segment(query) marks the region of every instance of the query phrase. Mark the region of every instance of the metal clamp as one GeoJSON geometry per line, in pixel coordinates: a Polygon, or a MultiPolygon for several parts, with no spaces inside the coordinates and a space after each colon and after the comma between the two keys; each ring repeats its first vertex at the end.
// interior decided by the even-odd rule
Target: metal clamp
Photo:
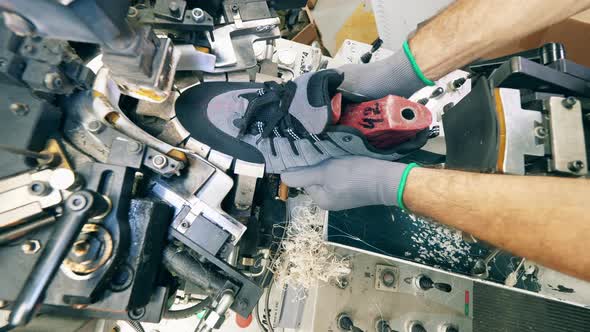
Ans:
{"type": "Polygon", "coordinates": [[[242,22],[239,27],[235,24],[226,25],[213,31],[215,41],[211,43],[212,49],[212,53],[217,57],[215,67],[214,73],[238,71],[250,68],[257,64],[256,56],[252,45],[256,41],[280,38],[280,31],[278,27],[280,23],[279,18],[264,19],[245,22],[242,22]]]}

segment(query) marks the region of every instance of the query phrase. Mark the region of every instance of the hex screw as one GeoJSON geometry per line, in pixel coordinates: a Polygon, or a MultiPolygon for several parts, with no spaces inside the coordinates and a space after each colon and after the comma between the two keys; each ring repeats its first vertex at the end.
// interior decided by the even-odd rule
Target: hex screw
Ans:
{"type": "Polygon", "coordinates": [[[92,120],[87,124],[87,128],[90,132],[95,133],[99,133],[103,130],[104,126],[100,121],[96,120],[92,120]]]}
{"type": "Polygon", "coordinates": [[[21,245],[21,249],[23,253],[29,255],[34,254],[40,251],[41,247],[41,243],[37,240],[27,240],[21,245]]]}
{"type": "Polygon", "coordinates": [[[152,162],[153,166],[157,168],[157,169],[161,169],[165,167],[167,164],[167,159],[165,156],[161,155],[156,155],[155,157],[154,155],[152,162]]]}
{"type": "Polygon", "coordinates": [[[14,114],[18,116],[26,116],[29,112],[30,111],[29,108],[27,104],[17,103],[12,103],[9,107],[10,111],[14,114]]]}
{"type": "Polygon", "coordinates": [[[575,161],[570,161],[568,164],[568,169],[573,172],[580,172],[585,166],[584,162],[580,160],[573,160],[575,161]]]}
{"type": "Polygon", "coordinates": [[[572,97],[568,97],[563,100],[562,101],[562,105],[567,109],[572,109],[575,104],[576,104],[577,100],[576,98],[572,97]]]}
{"type": "Polygon", "coordinates": [[[142,149],[142,144],[141,144],[138,142],[134,141],[130,141],[127,146],[128,151],[132,153],[139,153],[142,149]]]}
{"type": "Polygon", "coordinates": [[[541,138],[541,139],[545,138],[547,133],[545,128],[540,126],[536,127],[535,126],[534,132],[536,137],[541,138]]]}
{"type": "Polygon", "coordinates": [[[441,87],[437,87],[432,93],[429,98],[435,98],[441,96],[446,91],[441,87]]]}
{"type": "Polygon", "coordinates": [[[199,8],[193,8],[191,12],[191,16],[194,21],[198,23],[203,21],[205,17],[203,10],[199,8]]]}

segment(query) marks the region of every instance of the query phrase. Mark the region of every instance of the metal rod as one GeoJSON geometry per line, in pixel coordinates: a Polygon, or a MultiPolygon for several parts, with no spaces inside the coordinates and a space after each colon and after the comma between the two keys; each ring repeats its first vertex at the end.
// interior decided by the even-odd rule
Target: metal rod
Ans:
{"type": "Polygon", "coordinates": [[[93,212],[102,212],[107,203],[101,201],[101,196],[86,190],[74,192],[66,201],[64,214],[56,224],[52,234],[45,244],[38,259],[14,302],[8,321],[10,327],[15,327],[25,325],[31,320],[38,310],[48,286],[54,278],[56,272],[72,246],[81,229],[93,212]]]}
{"type": "Polygon", "coordinates": [[[24,149],[17,148],[1,144],[0,145],[0,150],[3,150],[12,153],[17,154],[36,159],[47,160],[52,160],[54,157],[54,155],[50,153],[41,153],[24,149]]]}
{"type": "Polygon", "coordinates": [[[14,229],[4,232],[0,233],[0,246],[11,242],[27,234],[32,231],[45,226],[54,222],[57,219],[53,216],[45,216],[45,217],[30,222],[14,229]]]}

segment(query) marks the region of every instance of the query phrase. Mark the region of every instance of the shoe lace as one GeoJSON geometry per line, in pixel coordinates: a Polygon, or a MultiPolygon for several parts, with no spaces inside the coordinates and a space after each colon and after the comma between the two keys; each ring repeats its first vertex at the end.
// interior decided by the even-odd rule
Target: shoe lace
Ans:
{"type": "Polygon", "coordinates": [[[295,83],[291,81],[281,84],[274,82],[265,82],[263,87],[256,92],[240,95],[249,100],[248,106],[241,120],[239,127],[239,136],[243,136],[248,130],[254,126],[261,136],[260,139],[269,138],[273,133],[276,137],[289,136],[296,140],[300,137],[295,133],[293,121],[293,117],[289,112],[289,108],[294,98],[297,87],[295,83]]]}

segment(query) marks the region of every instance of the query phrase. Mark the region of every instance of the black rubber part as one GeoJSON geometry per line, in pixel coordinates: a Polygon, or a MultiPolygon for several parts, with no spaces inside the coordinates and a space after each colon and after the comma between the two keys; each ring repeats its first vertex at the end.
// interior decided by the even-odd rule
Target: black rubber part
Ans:
{"type": "Polygon", "coordinates": [[[447,152],[446,159],[446,168],[484,172],[492,172],[496,170],[499,140],[498,135],[498,123],[495,106],[487,79],[482,76],[474,85],[470,93],[456,105],[445,112],[442,118],[447,152]]]}
{"type": "Polygon", "coordinates": [[[208,270],[198,261],[192,257],[189,253],[182,251],[178,251],[176,247],[169,245],[163,250],[162,263],[169,271],[194,284],[206,291],[209,294],[213,294],[219,291],[224,286],[225,282],[224,278],[217,273],[208,270]]]}
{"type": "Polygon", "coordinates": [[[331,97],[336,93],[338,88],[344,79],[344,75],[334,70],[324,70],[316,73],[309,79],[307,89],[308,102],[314,107],[321,107],[327,105],[331,105],[331,97]]]}
{"type": "Polygon", "coordinates": [[[181,124],[188,130],[193,138],[208,145],[212,149],[244,161],[261,164],[265,163],[263,155],[257,148],[253,146],[227,134],[212,124],[207,117],[207,108],[209,103],[214,97],[227,92],[244,89],[258,89],[263,87],[263,84],[258,83],[240,82],[210,82],[208,83],[203,83],[188,89],[181,94],[177,100],[175,105],[176,115],[181,124]]]}
{"type": "Polygon", "coordinates": [[[338,87],[339,87],[344,79],[344,75],[334,70],[324,70],[316,73],[309,79],[307,89],[308,102],[314,107],[318,107],[327,106],[328,112],[328,120],[325,126],[328,126],[334,122],[332,111],[332,106],[331,99],[337,92],[338,87]]]}

